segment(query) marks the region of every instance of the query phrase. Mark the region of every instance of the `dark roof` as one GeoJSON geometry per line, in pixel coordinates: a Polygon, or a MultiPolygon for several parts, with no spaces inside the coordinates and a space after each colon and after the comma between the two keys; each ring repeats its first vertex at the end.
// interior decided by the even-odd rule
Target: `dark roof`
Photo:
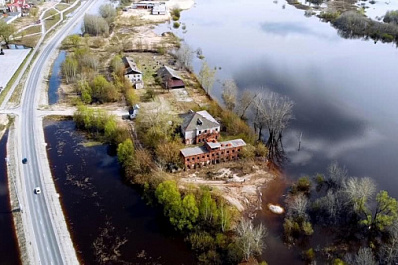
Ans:
{"type": "Polygon", "coordinates": [[[198,146],[200,147],[194,147],[181,149],[180,151],[181,153],[184,157],[196,155],[208,153],[207,149],[203,146],[198,146]]]}
{"type": "Polygon", "coordinates": [[[181,127],[183,132],[187,131],[191,131],[196,129],[199,130],[203,130],[220,126],[220,125],[208,112],[204,110],[205,111],[194,112],[187,114],[185,118],[181,127]]]}
{"type": "MultiPolygon", "coordinates": [[[[246,146],[246,143],[241,139],[234,139],[234,140],[212,143],[214,142],[207,142],[208,145],[212,148],[216,148],[221,146],[222,150],[231,148],[235,147],[239,147],[246,146]]],[[[206,146],[198,146],[200,147],[185,148],[180,150],[181,154],[185,157],[189,157],[190,156],[204,154],[210,152],[204,147],[206,146]]]]}
{"type": "Polygon", "coordinates": [[[142,74],[142,72],[138,69],[136,64],[133,59],[127,58],[129,57],[124,56],[122,59],[123,62],[126,69],[125,72],[125,74],[142,74]]]}
{"type": "Polygon", "coordinates": [[[182,80],[182,79],[175,70],[174,70],[167,66],[162,66],[164,67],[159,68],[157,73],[163,78],[165,77],[163,76],[170,76],[170,77],[182,80]]]}

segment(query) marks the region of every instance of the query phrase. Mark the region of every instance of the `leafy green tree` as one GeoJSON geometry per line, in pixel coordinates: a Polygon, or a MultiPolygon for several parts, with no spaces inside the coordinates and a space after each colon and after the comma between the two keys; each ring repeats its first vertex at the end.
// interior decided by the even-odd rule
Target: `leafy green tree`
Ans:
{"type": "Polygon", "coordinates": [[[203,61],[201,69],[199,73],[198,79],[203,88],[206,92],[207,95],[209,95],[211,91],[211,89],[215,81],[216,69],[211,69],[207,63],[206,61],[203,61]]]}
{"type": "Polygon", "coordinates": [[[215,222],[217,221],[218,214],[217,210],[217,206],[215,201],[212,197],[210,192],[206,187],[203,191],[200,202],[199,210],[200,212],[200,216],[202,220],[211,225],[215,222]]]}
{"type": "Polygon", "coordinates": [[[177,224],[178,229],[182,230],[185,228],[189,229],[187,230],[192,230],[196,222],[199,215],[199,210],[197,206],[195,196],[192,194],[187,194],[182,201],[182,206],[180,210],[180,216],[179,220],[178,225],[177,224]]]}
{"type": "Polygon", "coordinates": [[[368,226],[372,229],[378,231],[383,231],[387,227],[392,225],[397,220],[398,216],[398,203],[396,199],[389,196],[387,191],[380,191],[376,197],[376,201],[377,205],[374,214],[368,212],[366,219],[362,221],[363,224],[368,226]]]}
{"type": "Polygon", "coordinates": [[[99,11],[100,15],[105,19],[108,24],[109,25],[113,23],[115,19],[117,14],[116,10],[113,6],[112,4],[105,4],[100,6],[99,11]]]}
{"type": "Polygon", "coordinates": [[[118,127],[114,116],[110,116],[106,122],[104,128],[105,137],[107,140],[107,141],[111,142],[111,143],[115,141],[118,127]]]}
{"type": "Polygon", "coordinates": [[[229,229],[231,220],[232,218],[232,214],[229,206],[222,200],[221,201],[218,206],[218,210],[219,222],[222,233],[223,232],[227,231],[229,229]]]}
{"type": "Polygon", "coordinates": [[[134,155],[134,147],[133,143],[131,139],[128,139],[118,145],[117,152],[117,156],[120,163],[124,166],[126,166],[131,163],[132,160],[134,155]]]}
{"type": "Polygon", "coordinates": [[[62,65],[62,71],[65,77],[67,83],[74,80],[77,74],[78,70],[78,61],[72,56],[74,55],[68,55],[62,65]]]}
{"type": "Polygon", "coordinates": [[[13,34],[14,35],[16,31],[16,30],[13,24],[7,24],[4,20],[0,20],[0,36],[2,39],[6,44],[6,46],[7,46],[13,34]]]}
{"type": "Polygon", "coordinates": [[[176,182],[171,180],[167,180],[159,184],[155,192],[155,195],[159,203],[163,205],[164,210],[164,214],[169,217],[170,223],[175,226],[179,221],[179,214],[181,207],[182,202],[181,199],[181,195],[178,189],[176,182]]]}
{"type": "Polygon", "coordinates": [[[127,105],[129,106],[133,106],[139,102],[139,96],[135,93],[134,89],[130,88],[128,89],[126,89],[125,96],[127,105]]]}

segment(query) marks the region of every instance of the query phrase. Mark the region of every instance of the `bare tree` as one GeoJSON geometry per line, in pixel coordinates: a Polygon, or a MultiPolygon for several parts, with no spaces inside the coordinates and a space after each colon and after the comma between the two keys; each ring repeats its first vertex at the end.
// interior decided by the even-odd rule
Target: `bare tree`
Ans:
{"type": "Polygon", "coordinates": [[[288,215],[292,215],[300,217],[306,217],[307,213],[306,213],[308,206],[308,201],[307,197],[303,194],[300,194],[296,196],[295,195],[292,201],[290,201],[289,206],[288,215]]]}
{"type": "Polygon", "coordinates": [[[244,90],[239,99],[239,104],[236,105],[235,110],[236,113],[242,120],[245,116],[247,111],[252,104],[255,98],[256,98],[256,94],[248,90],[244,90]]]}
{"type": "Polygon", "coordinates": [[[346,255],[345,260],[348,264],[355,265],[374,265],[378,264],[375,260],[374,256],[371,249],[369,248],[360,248],[357,254],[355,255],[346,255]]]}
{"type": "Polygon", "coordinates": [[[387,233],[388,231],[388,239],[380,248],[379,255],[381,260],[381,264],[397,264],[398,262],[398,222],[394,222],[392,226],[388,228],[387,233]]]}
{"type": "Polygon", "coordinates": [[[244,260],[248,260],[253,255],[261,255],[262,251],[266,246],[263,241],[264,237],[266,237],[267,233],[267,229],[261,224],[255,228],[250,220],[242,219],[238,225],[236,231],[238,235],[238,246],[242,251],[244,255],[244,260]]]}
{"type": "Polygon", "coordinates": [[[193,53],[194,53],[191,48],[187,43],[183,42],[180,47],[176,52],[175,55],[177,59],[178,66],[181,68],[184,68],[184,66],[187,70],[192,71],[192,67],[193,53]]]}
{"type": "Polygon", "coordinates": [[[229,79],[229,80],[224,81],[223,86],[223,90],[222,97],[224,102],[227,109],[231,111],[234,110],[236,104],[238,88],[234,80],[233,79],[229,79]]]}
{"type": "Polygon", "coordinates": [[[349,177],[343,184],[342,190],[344,195],[347,197],[348,203],[352,204],[356,213],[362,213],[367,211],[367,205],[368,199],[372,197],[375,193],[376,189],[376,185],[373,179],[367,177],[363,178],[349,177]]]}
{"type": "Polygon", "coordinates": [[[348,177],[348,173],[346,168],[344,167],[340,167],[338,163],[336,162],[334,162],[330,164],[328,168],[328,172],[326,176],[327,182],[329,185],[331,187],[337,189],[335,188],[340,188],[343,184],[343,183],[348,177]]]}
{"type": "Polygon", "coordinates": [[[204,62],[203,60],[201,69],[198,77],[199,82],[202,86],[204,90],[205,90],[207,95],[209,95],[215,80],[216,69],[211,69],[205,60],[204,62]]]}
{"type": "Polygon", "coordinates": [[[282,96],[276,93],[272,92],[267,94],[260,93],[256,96],[255,101],[254,108],[255,118],[255,126],[259,133],[259,137],[261,140],[261,136],[263,127],[268,128],[268,139],[266,143],[269,150],[269,158],[279,158],[280,152],[279,152],[281,145],[282,134],[283,130],[287,127],[288,122],[292,119],[292,114],[293,102],[288,97],[282,96]]]}

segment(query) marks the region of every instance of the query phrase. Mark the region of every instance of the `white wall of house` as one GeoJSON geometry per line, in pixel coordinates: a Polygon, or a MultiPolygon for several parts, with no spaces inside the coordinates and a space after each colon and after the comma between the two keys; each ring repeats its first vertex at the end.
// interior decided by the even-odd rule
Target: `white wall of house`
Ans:
{"type": "Polygon", "coordinates": [[[216,126],[218,127],[215,127],[203,130],[196,130],[196,136],[203,134],[206,134],[216,132],[220,132],[220,126],[216,126]]]}
{"type": "Polygon", "coordinates": [[[132,81],[134,83],[138,81],[142,81],[142,74],[128,74],[128,79],[132,81]]]}
{"type": "Polygon", "coordinates": [[[192,144],[195,138],[195,132],[193,131],[186,131],[184,135],[186,145],[187,144],[192,144]]]}

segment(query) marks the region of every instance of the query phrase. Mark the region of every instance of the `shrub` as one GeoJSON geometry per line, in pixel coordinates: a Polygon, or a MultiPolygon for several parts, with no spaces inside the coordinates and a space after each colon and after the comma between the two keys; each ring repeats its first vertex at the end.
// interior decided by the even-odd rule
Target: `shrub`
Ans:
{"type": "Polygon", "coordinates": [[[174,22],[173,25],[174,28],[178,29],[180,27],[180,23],[178,22],[174,22]]]}
{"type": "Polygon", "coordinates": [[[311,262],[315,260],[315,250],[314,252],[313,248],[312,248],[308,249],[308,250],[304,252],[304,260],[309,261],[307,262],[311,262]]]}
{"type": "Polygon", "coordinates": [[[392,23],[398,25],[398,10],[394,10],[396,11],[387,11],[384,17],[383,22],[388,23],[392,23]]]}
{"type": "Polygon", "coordinates": [[[293,194],[300,193],[309,194],[310,192],[311,186],[311,182],[308,176],[304,176],[306,177],[300,177],[294,185],[292,185],[292,187],[291,191],[293,194]]]}

